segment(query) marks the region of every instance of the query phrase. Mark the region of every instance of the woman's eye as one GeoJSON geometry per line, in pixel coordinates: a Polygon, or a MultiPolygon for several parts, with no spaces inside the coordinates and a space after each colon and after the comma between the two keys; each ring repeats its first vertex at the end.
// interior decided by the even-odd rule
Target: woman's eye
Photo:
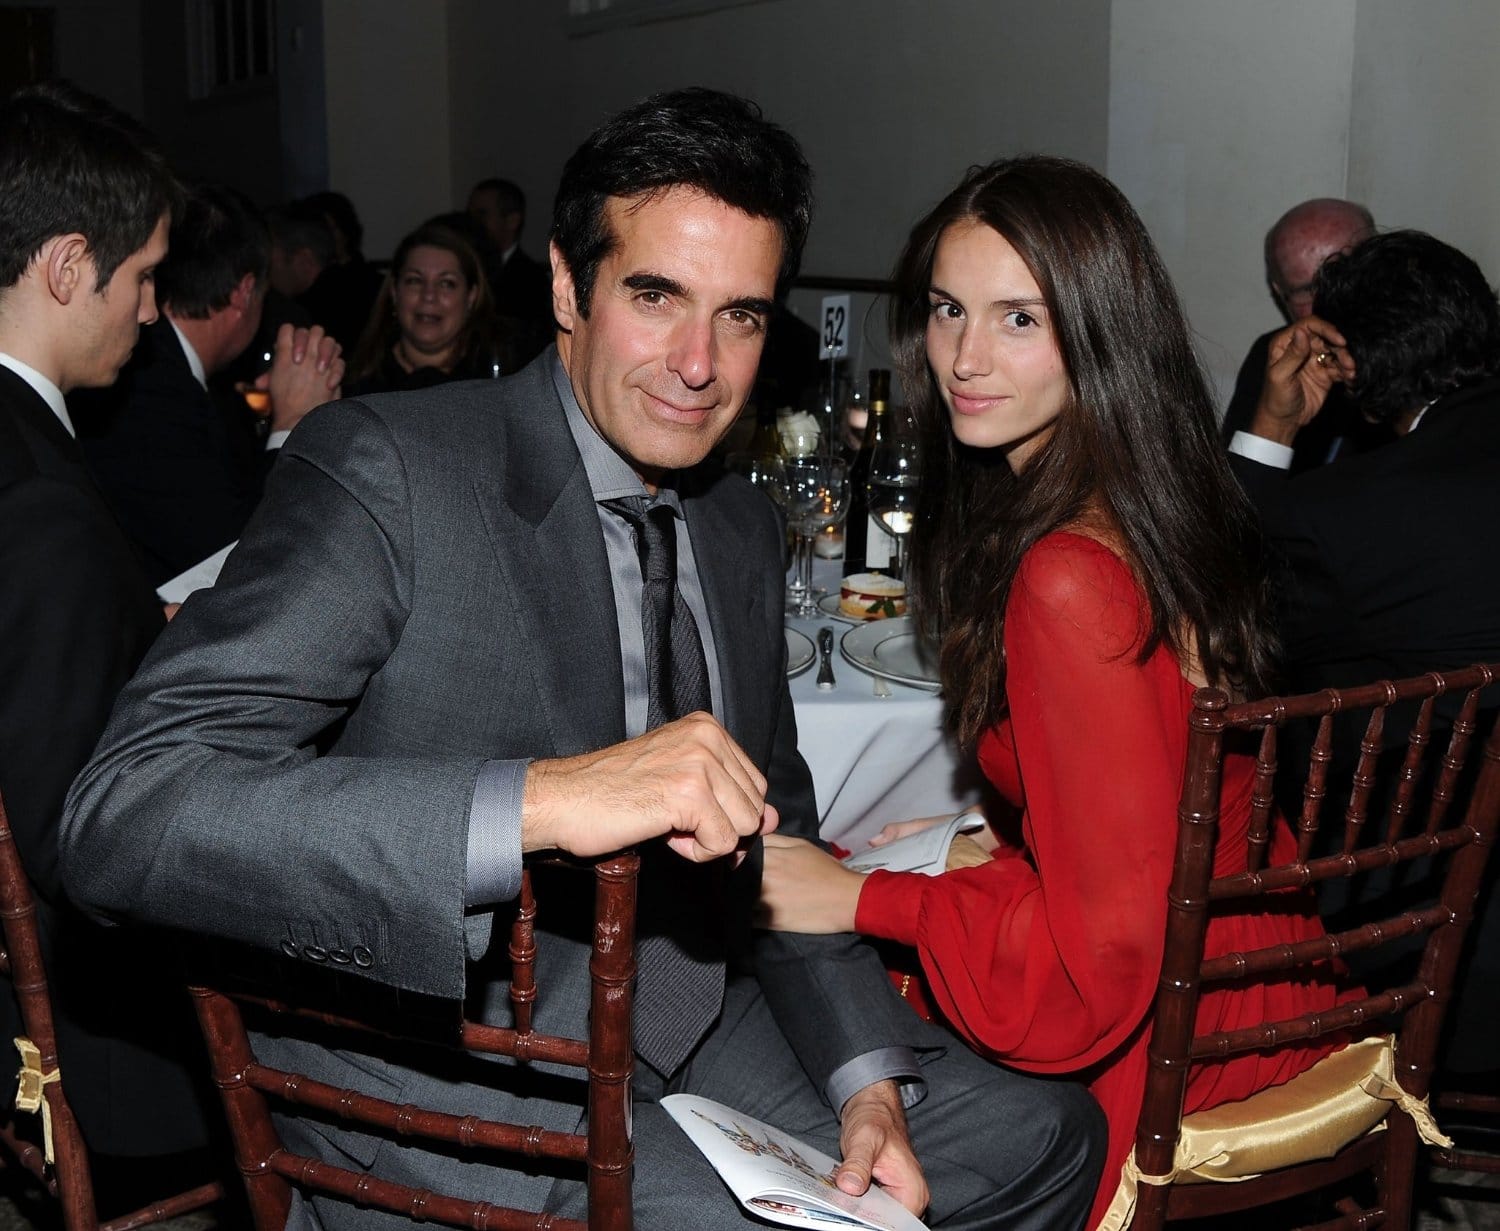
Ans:
{"type": "Polygon", "coordinates": [[[1012,327],[1020,329],[1026,329],[1038,324],[1037,320],[1031,313],[1021,310],[1014,310],[1008,314],[1008,320],[1012,327]]]}
{"type": "Polygon", "coordinates": [[[944,320],[958,319],[962,314],[958,306],[950,301],[934,301],[929,304],[932,317],[944,320]]]}

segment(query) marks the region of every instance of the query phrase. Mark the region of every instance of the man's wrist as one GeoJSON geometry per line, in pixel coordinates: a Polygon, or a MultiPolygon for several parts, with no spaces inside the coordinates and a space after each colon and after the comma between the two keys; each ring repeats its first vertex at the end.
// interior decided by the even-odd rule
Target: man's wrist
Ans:
{"type": "Polygon", "coordinates": [[[1258,407],[1252,418],[1248,429],[1249,434],[1291,448],[1294,443],[1300,427],[1295,418],[1283,418],[1258,407]]]}

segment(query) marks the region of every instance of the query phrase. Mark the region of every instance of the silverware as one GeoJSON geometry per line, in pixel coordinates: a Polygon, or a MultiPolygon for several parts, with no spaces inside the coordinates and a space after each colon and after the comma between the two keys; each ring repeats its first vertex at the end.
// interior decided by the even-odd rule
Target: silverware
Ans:
{"type": "Polygon", "coordinates": [[[832,656],[834,633],[832,627],[826,626],[818,631],[817,638],[820,660],[816,684],[819,689],[831,689],[835,687],[835,679],[832,666],[832,656]]]}

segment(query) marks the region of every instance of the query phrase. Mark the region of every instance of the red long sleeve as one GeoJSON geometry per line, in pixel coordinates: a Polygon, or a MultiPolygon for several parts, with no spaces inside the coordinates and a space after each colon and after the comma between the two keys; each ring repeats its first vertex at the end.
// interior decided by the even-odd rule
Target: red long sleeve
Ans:
{"type": "MultiPolygon", "coordinates": [[[[1009,719],[980,742],[980,763],[998,788],[1022,806],[1026,854],[1007,851],[991,863],[934,877],[873,872],[860,893],[856,928],[915,947],[935,1001],[948,1020],[977,1050],[1011,1066],[1039,1073],[1088,1073],[1089,1086],[1109,1120],[1109,1153],[1090,1226],[1107,1206],[1133,1138],[1145,1079],[1150,1007],[1159,971],[1192,689],[1166,646],[1137,662],[1145,626],[1146,602],[1129,569],[1102,544],[1073,534],[1053,533],[1024,557],[1006,611],[1009,719]]],[[[1185,1095],[1188,1112],[1231,1101],[1291,1079],[1333,1048],[1330,1041],[1193,1066],[1185,1095]]],[[[1198,1028],[1222,1029],[1329,1008],[1338,998],[1331,971],[1328,980],[1211,988],[1199,1001],[1198,1028]]],[[[1290,894],[1253,912],[1215,917],[1209,923],[1205,952],[1214,955],[1305,939],[1322,930],[1303,896],[1290,894]]],[[[1226,754],[1220,813],[1219,874],[1242,869],[1254,766],[1251,756],[1226,754]]],[[[1281,825],[1272,836],[1272,859],[1288,857],[1292,834],[1281,825]]]]}
{"type": "Polygon", "coordinates": [[[1059,533],[1041,541],[1023,560],[1006,612],[1009,723],[982,743],[981,758],[1004,790],[1018,761],[1025,805],[1024,835],[1035,867],[1016,856],[935,878],[876,873],[860,895],[859,929],[915,945],[940,1009],[979,1049],[1036,1072],[1073,1072],[1106,1057],[1140,1025],[1151,1000],[1159,964],[1175,830],[1175,808],[1185,750],[1184,698],[1192,691],[1168,653],[1137,664],[1143,617],[1142,599],[1129,571],[1107,548],[1089,539],[1059,533]]]}

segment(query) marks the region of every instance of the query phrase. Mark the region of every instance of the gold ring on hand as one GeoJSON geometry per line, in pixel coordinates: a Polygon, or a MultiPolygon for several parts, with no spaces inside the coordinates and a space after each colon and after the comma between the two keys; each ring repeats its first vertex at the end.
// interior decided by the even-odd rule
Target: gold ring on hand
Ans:
{"type": "Polygon", "coordinates": [[[1314,358],[1316,363],[1321,366],[1327,365],[1333,358],[1332,352],[1325,350],[1317,352],[1314,358]]]}

